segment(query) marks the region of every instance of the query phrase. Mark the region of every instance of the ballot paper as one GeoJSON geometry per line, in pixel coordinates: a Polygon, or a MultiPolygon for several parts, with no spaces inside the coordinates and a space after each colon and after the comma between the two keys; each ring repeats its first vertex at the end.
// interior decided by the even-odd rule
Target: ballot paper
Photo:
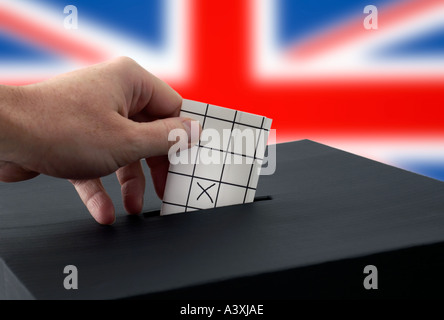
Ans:
{"type": "Polygon", "coordinates": [[[170,163],[161,211],[161,215],[165,215],[238,204],[253,202],[263,161],[272,120],[262,116],[189,100],[183,100],[180,116],[194,119],[200,123],[202,131],[198,144],[193,147],[169,155],[170,163]]]}

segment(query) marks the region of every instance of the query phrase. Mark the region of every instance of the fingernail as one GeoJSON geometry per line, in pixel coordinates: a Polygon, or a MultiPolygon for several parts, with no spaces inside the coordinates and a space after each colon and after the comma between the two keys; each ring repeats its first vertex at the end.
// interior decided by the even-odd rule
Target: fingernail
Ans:
{"type": "Polygon", "coordinates": [[[187,118],[182,123],[188,137],[188,143],[192,145],[195,145],[199,140],[201,128],[199,123],[198,121],[193,119],[187,118]]]}

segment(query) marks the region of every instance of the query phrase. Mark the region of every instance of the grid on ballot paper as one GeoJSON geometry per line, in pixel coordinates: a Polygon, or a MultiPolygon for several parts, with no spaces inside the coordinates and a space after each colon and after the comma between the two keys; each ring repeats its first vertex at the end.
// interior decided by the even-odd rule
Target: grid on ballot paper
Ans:
{"type": "Polygon", "coordinates": [[[171,214],[245,203],[253,202],[259,177],[272,120],[262,116],[189,100],[183,100],[180,116],[192,118],[198,121],[202,128],[202,133],[198,144],[190,149],[180,151],[186,161],[175,164],[170,164],[161,211],[161,215],[171,214]]]}

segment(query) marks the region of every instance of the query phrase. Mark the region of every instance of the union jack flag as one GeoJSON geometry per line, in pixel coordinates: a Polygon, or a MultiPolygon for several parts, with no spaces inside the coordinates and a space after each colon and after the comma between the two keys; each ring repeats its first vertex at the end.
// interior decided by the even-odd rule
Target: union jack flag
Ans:
{"type": "Polygon", "coordinates": [[[442,108],[444,92],[444,2],[440,0],[340,0],[336,1],[324,0],[309,1],[295,0],[227,0],[223,1],[193,0],[107,0],[0,0],[0,83],[20,85],[45,79],[54,75],[121,55],[130,56],[152,72],[167,81],[186,98],[234,108],[271,117],[279,142],[308,138],[439,179],[444,180],[444,122],[442,108]],[[362,24],[366,16],[362,9],[370,3],[378,8],[378,29],[366,30],[362,24]],[[78,29],[64,29],[65,5],[75,5],[78,9],[78,29]]]}

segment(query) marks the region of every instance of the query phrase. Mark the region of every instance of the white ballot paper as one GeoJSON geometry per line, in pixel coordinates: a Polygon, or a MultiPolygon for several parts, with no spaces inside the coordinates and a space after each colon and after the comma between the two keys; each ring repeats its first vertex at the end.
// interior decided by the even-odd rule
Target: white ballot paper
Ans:
{"type": "Polygon", "coordinates": [[[253,202],[264,156],[272,120],[262,116],[189,100],[183,100],[180,116],[198,120],[202,128],[202,133],[198,144],[191,148],[169,155],[170,163],[161,211],[161,215],[165,215],[237,204],[253,202]]]}

